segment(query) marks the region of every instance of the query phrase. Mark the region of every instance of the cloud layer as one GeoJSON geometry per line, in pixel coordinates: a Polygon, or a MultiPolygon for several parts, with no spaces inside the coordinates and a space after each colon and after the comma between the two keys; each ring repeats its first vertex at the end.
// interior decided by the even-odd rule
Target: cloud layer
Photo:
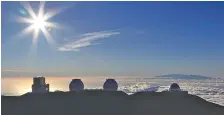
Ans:
{"type": "Polygon", "coordinates": [[[99,39],[102,39],[107,38],[114,35],[120,34],[120,32],[114,31],[101,31],[99,32],[85,33],[85,34],[78,36],[72,37],[73,39],[77,39],[76,40],[71,42],[71,41],[63,45],[58,47],[57,50],[60,51],[78,51],[81,49],[79,48],[87,47],[92,45],[96,45],[100,43],[95,43],[93,42],[99,39]]]}

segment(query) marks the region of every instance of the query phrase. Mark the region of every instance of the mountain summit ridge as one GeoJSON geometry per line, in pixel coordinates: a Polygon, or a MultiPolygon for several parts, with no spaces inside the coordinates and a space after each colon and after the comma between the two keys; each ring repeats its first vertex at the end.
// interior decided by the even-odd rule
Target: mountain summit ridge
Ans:
{"type": "Polygon", "coordinates": [[[156,76],[158,78],[166,78],[179,79],[211,79],[211,77],[204,76],[200,75],[194,75],[180,74],[168,74],[164,75],[156,76]]]}

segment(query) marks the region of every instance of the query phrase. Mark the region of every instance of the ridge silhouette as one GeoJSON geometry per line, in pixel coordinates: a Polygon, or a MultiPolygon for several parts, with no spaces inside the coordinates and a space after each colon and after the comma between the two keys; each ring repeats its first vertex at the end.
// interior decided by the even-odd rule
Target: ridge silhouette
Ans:
{"type": "Polygon", "coordinates": [[[186,92],[140,92],[130,95],[120,91],[88,90],[81,90],[83,91],[65,92],[34,93],[28,93],[21,96],[2,96],[2,115],[223,115],[224,111],[224,107],[214,103],[208,102],[198,96],[190,95],[186,92]]]}
{"type": "MultiPolygon", "coordinates": [[[[188,94],[188,91],[179,91],[180,87],[177,83],[173,83],[169,89],[174,89],[174,91],[154,92],[139,92],[129,95],[121,91],[116,91],[118,87],[117,82],[113,79],[107,79],[104,84],[104,89],[100,90],[85,90],[83,82],[79,79],[73,79],[69,86],[71,91],[67,92],[57,91],[53,92],[31,93],[27,93],[21,96],[2,96],[2,115],[224,115],[224,107],[207,101],[197,96],[188,94]]],[[[43,86],[46,83],[42,82],[43,86]]]]}

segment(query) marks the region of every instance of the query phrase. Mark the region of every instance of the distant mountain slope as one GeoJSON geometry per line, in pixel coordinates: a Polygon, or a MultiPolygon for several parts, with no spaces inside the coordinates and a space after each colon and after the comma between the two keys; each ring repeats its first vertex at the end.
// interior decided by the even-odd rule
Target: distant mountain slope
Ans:
{"type": "Polygon", "coordinates": [[[162,78],[166,78],[179,79],[211,79],[211,77],[204,76],[198,75],[192,75],[178,74],[170,74],[166,75],[157,76],[155,77],[162,78]]]}

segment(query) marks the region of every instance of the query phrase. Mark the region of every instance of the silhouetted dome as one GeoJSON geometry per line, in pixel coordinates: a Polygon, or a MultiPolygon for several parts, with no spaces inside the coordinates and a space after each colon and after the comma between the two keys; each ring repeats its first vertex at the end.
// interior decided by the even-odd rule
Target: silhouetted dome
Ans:
{"type": "Polygon", "coordinates": [[[180,90],[180,88],[178,84],[177,83],[173,83],[172,85],[171,83],[170,90],[180,90]]]}
{"type": "Polygon", "coordinates": [[[111,90],[116,91],[118,89],[118,85],[116,81],[113,79],[107,79],[104,84],[103,87],[104,90],[111,90]]]}
{"type": "Polygon", "coordinates": [[[80,80],[82,79],[72,79],[72,80],[69,85],[70,92],[71,91],[76,91],[83,90],[84,89],[84,85],[82,81],[80,80]]]}

